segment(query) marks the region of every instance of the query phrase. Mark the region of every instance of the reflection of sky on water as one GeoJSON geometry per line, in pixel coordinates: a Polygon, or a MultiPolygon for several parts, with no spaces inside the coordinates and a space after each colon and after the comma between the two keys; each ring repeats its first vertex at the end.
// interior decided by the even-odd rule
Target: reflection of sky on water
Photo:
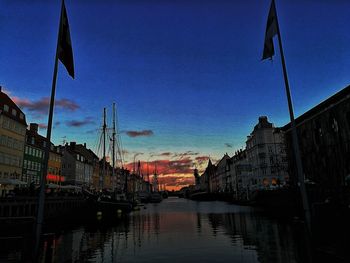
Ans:
{"type": "Polygon", "coordinates": [[[301,262],[307,262],[304,258],[305,249],[302,240],[302,235],[298,235],[293,226],[264,217],[249,207],[240,207],[220,202],[204,202],[200,203],[182,199],[169,198],[160,204],[148,204],[145,209],[135,212],[111,226],[100,227],[95,225],[87,227],[82,227],[59,236],[54,241],[54,250],[53,254],[54,262],[145,262],[227,262],[301,262]]]}

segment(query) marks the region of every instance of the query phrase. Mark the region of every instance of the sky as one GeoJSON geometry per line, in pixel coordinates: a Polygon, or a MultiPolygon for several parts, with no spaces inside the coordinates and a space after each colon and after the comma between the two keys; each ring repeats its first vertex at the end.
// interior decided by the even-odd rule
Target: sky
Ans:
{"type": "MultiPolygon", "coordinates": [[[[86,142],[88,147],[101,154],[100,140],[103,108],[107,107],[107,122],[111,126],[112,102],[117,104],[118,127],[124,155],[124,166],[131,168],[133,161],[142,160],[144,172],[149,161],[149,170],[153,171],[155,162],[162,182],[170,189],[177,189],[193,182],[193,168],[198,167],[202,173],[210,157],[215,164],[226,152],[231,156],[236,150],[244,147],[246,139],[257,122],[259,116],[265,115],[278,127],[288,123],[289,116],[278,47],[275,39],[276,56],[270,61],[261,61],[266,23],[271,0],[66,0],[74,56],[75,80],[71,78],[61,63],[58,71],[54,125],[52,139],[55,144],[73,141],[80,143],[86,142]]],[[[350,83],[350,34],[349,30],[350,12],[350,2],[345,0],[276,0],[276,4],[295,112],[298,116],[345,87],[350,83]]],[[[41,127],[40,132],[46,134],[48,99],[50,95],[61,2],[57,0],[0,0],[0,84],[22,109],[26,115],[27,121],[39,123],[41,127]]]]}

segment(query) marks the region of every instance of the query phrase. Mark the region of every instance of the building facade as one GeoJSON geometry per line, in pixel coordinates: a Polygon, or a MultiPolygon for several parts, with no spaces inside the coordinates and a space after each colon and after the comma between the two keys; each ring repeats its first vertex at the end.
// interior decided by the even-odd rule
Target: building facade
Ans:
{"type": "Polygon", "coordinates": [[[232,184],[232,191],[234,194],[235,199],[240,200],[249,200],[250,193],[251,189],[251,171],[252,171],[250,163],[248,161],[246,150],[238,150],[231,159],[230,176],[232,184]]]}
{"type": "MultiPolygon", "coordinates": [[[[350,184],[350,85],[303,114],[295,120],[305,180],[309,193],[314,192],[309,197],[315,201],[323,201],[332,197],[337,198],[349,188],[350,184]]],[[[286,134],[286,140],[288,153],[290,164],[291,184],[295,186],[298,180],[296,177],[295,159],[292,142],[290,123],[282,128],[286,134]]]]}
{"type": "Polygon", "coordinates": [[[56,147],[52,144],[51,143],[51,148],[50,150],[48,164],[47,183],[52,183],[61,185],[61,184],[65,182],[65,178],[62,174],[62,156],[63,156],[58,147],[56,147]]]}
{"type": "Polygon", "coordinates": [[[8,95],[4,93],[0,86],[0,180],[2,181],[0,189],[6,191],[6,187],[5,181],[13,179],[20,180],[22,175],[24,149],[26,130],[27,125],[25,115],[8,95]]]}
{"type": "Polygon", "coordinates": [[[251,166],[251,172],[250,176],[251,180],[250,185],[251,191],[265,189],[272,189],[276,187],[285,186],[289,179],[288,170],[288,163],[285,144],[284,141],[284,135],[280,128],[275,128],[273,124],[269,122],[267,116],[262,116],[252,132],[247,138],[246,145],[246,151],[248,162],[251,166]]]}
{"type": "Polygon", "coordinates": [[[212,183],[213,185],[213,192],[229,192],[232,188],[229,177],[230,162],[230,158],[227,152],[217,164],[216,167],[216,171],[213,179],[214,179],[212,183]]]}
{"type": "Polygon", "coordinates": [[[84,156],[83,156],[75,151],[76,142],[71,142],[69,145],[67,144],[63,146],[58,146],[59,150],[62,154],[62,174],[65,178],[65,183],[68,184],[76,185],[80,186],[85,184],[85,173],[84,175],[85,167],[85,163],[84,165],[85,160],[84,156]]]}
{"type": "Polygon", "coordinates": [[[22,181],[26,182],[29,184],[33,183],[39,186],[43,171],[44,155],[44,149],[45,141],[43,137],[38,135],[38,124],[30,123],[30,128],[26,131],[25,152],[24,150],[23,166],[22,181]]]}

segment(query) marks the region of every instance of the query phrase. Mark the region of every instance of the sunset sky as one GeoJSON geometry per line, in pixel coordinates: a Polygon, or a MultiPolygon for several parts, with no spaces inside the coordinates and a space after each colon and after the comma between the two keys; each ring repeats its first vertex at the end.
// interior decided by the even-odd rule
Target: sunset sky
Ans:
{"type": "MultiPolygon", "coordinates": [[[[288,123],[288,112],[279,53],[276,45],[276,55],[273,61],[261,61],[265,29],[270,0],[66,0],[74,57],[76,79],[71,79],[61,64],[58,73],[53,135],[53,142],[60,145],[64,141],[86,142],[91,149],[98,151],[103,107],[107,107],[108,123],[111,124],[111,107],[113,102],[117,103],[119,129],[124,151],[125,165],[136,160],[153,162],[149,167],[152,172],[155,161],[163,182],[171,189],[178,188],[193,182],[193,170],[196,165],[202,171],[209,156],[216,162],[227,152],[231,156],[235,150],[244,147],[246,138],[261,115],[266,115],[277,127],[288,123]]],[[[329,1],[323,0],[277,0],[276,4],[296,114],[299,115],[346,86],[350,83],[350,33],[349,29],[350,13],[350,2],[346,0],[329,1]]],[[[48,97],[50,93],[60,10],[60,0],[0,0],[0,83],[26,114],[28,122],[41,123],[41,134],[46,135],[48,97]]]]}

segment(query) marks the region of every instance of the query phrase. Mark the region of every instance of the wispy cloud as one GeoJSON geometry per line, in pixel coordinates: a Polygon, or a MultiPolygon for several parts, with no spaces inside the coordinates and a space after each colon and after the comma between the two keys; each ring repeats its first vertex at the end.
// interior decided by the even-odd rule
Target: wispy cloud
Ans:
{"type": "MultiPolygon", "coordinates": [[[[13,97],[13,101],[21,108],[24,108],[31,112],[36,113],[47,113],[48,111],[49,103],[49,99],[48,97],[44,97],[40,99],[35,101],[31,101],[31,100],[25,98],[13,97]]],[[[57,99],[55,102],[55,106],[58,108],[70,111],[74,111],[80,108],[78,104],[73,101],[69,99],[64,98],[62,99],[57,99]]]]}
{"type": "Polygon", "coordinates": [[[170,156],[173,154],[170,152],[164,152],[160,153],[150,153],[150,157],[154,157],[158,156],[162,157],[160,156],[170,156]]]}
{"type": "Polygon", "coordinates": [[[151,130],[144,130],[140,131],[128,130],[130,131],[125,131],[126,134],[130,137],[135,137],[146,136],[146,137],[154,135],[153,131],[151,130]]]}
{"type": "Polygon", "coordinates": [[[74,120],[66,121],[66,125],[70,127],[79,127],[86,126],[86,125],[95,123],[93,118],[91,117],[86,117],[85,119],[81,120],[74,120]]]}
{"type": "Polygon", "coordinates": [[[191,156],[195,156],[199,154],[198,152],[188,151],[181,153],[176,153],[175,152],[174,157],[178,157],[183,158],[191,156]]]}
{"type": "Polygon", "coordinates": [[[225,146],[229,148],[232,148],[233,146],[233,145],[229,143],[225,143],[225,146]]]}
{"type": "Polygon", "coordinates": [[[97,131],[97,129],[91,129],[93,130],[89,130],[85,131],[85,134],[95,134],[97,131]]]}

